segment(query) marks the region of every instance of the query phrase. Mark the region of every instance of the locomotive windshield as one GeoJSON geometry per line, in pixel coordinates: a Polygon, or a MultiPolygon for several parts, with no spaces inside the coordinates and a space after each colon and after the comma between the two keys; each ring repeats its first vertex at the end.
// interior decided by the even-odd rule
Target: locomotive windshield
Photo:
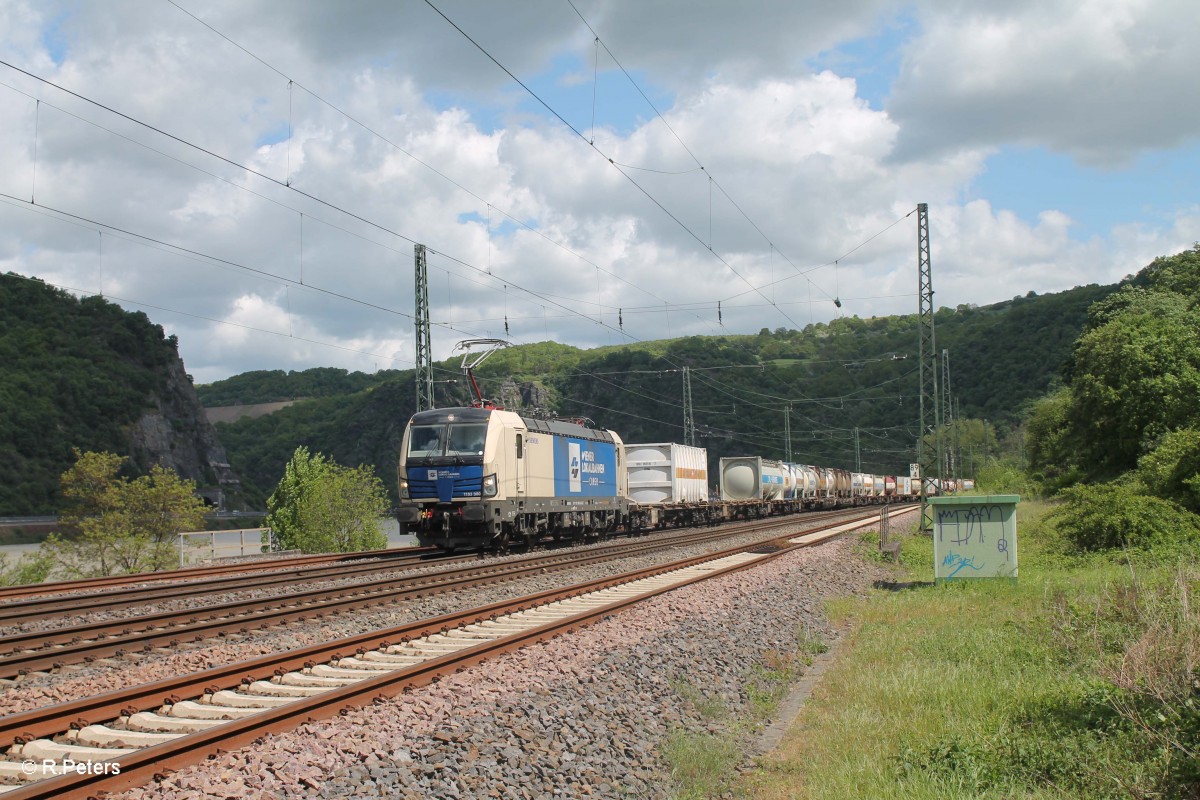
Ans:
{"type": "Polygon", "coordinates": [[[408,455],[415,458],[449,456],[482,456],[485,443],[487,424],[462,424],[415,426],[411,427],[408,455]]]}
{"type": "Polygon", "coordinates": [[[444,450],[444,435],[446,426],[442,425],[435,426],[413,426],[410,430],[409,456],[421,457],[438,456],[442,455],[444,450]]]}
{"type": "Polygon", "coordinates": [[[453,424],[448,427],[450,433],[446,451],[446,455],[483,455],[487,424],[453,424]]]}

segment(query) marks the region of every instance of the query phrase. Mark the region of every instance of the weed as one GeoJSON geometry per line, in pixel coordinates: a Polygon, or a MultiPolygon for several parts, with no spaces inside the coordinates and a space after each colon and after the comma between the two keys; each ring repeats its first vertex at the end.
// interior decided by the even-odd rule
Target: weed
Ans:
{"type": "Polygon", "coordinates": [[[717,721],[725,719],[728,715],[727,706],[718,698],[710,697],[697,687],[683,678],[677,676],[669,679],[669,685],[678,696],[691,705],[702,719],[708,721],[717,721]]]}
{"type": "Polygon", "coordinates": [[[735,769],[741,758],[741,753],[737,744],[731,737],[675,731],[668,738],[662,751],[678,790],[676,797],[686,800],[697,800],[722,794],[727,790],[735,773],[735,769]]]}

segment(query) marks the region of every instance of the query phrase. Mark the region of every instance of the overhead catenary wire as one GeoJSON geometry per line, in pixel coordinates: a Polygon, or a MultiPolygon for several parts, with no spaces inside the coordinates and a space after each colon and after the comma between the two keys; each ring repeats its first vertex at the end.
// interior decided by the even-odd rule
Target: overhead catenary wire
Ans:
{"type": "MultiPolygon", "coordinates": [[[[697,166],[695,169],[705,171],[709,181],[710,188],[715,187],[769,245],[772,253],[777,249],[773,241],[716,179],[695,154],[633,77],[586,19],[572,0],[567,0],[572,9],[617,66],[666,128],[697,166]]],[[[916,211],[915,208],[903,217],[852,248],[833,261],[802,270],[781,250],[779,255],[802,276],[830,265],[844,259],[916,211]]],[[[816,284],[806,278],[811,287],[816,284]]]]}
{"type": "MultiPolygon", "coordinates": [[[[163,136],[179,144],[211,157],[279,187],[283,188],[320,206],[337,212],[379,231],[406,241],[416,245],[417,240],[405,234],[369,219],[357,213],[298,188],[294,184],[286,183],[259,170],[189,141],[181,137],[138,119],[60,85],[0,59],[0,64],[86,103],[113,114],[133,124],[163,136]]],[[[289,208],[297,214],[303,214],[299,209],[289,207],[260,193],[156,149],[122,134],[112,131],[98,124],[63,109],[58,109],[71,116],[113,134],[142,147],[161,154],[184,165],[222,181],[234,187],[250,192],[255,195],[289,208]]],[[[503,276],[495,275],[485,270],[469,264],[465,259],[459,258],[445,252],[431,249],[431,253],[435,253],[478,272],[503,280],[503,276]]],[[[660,299],[657,295],[615,275],[607,270],[602,270],[606,273],[650,296],[660,299]]],[[[542,295],[509,279],[510,284],[533,297],[542,298],[542,295]]],[[[637,338],[621,329],[614,329],[610,326],[603,326],[637,342],[637,338]]],[[[43,101],[9,85],[12,90],[38,101],[39,106],[43,101]]],[[[583,257],[573,253],[587,263],[591,264],[598,269],[602,268],[583,257]]],[[[446,178],[464,191],[470,192],[450,178],[446,178]]],[[[504,212],[511,219],[527,228],[528,226],[504,212]]],[[[557,303],[551,303],[570,312],[571,310],[557,303]]],[[[575,313],[575,316],[586,319],[586,315],[575,313]]],[[[538,234],[552,242],[543,232],[538,234]]],[[[332,223],[325,223],[337,228],[332,223]]],[[[346,116],[352,120],[355,118],[346,116]]],[[[478,197],[472,193],[472,197],[478,197]]]]}
{"type": "MultiPolygon", "coordinates": [[[[175,0],[166,0],[174,7],[224,40],[289,82],[289,93],[292,85],[297,86],[315,99],[399,152],[489,208],[489,231],[490,227],[490,209],[494,207],[514,224],[552,244],[578,259],[601,270],[614,279],[650,296],[662,300],[656,294],[602,267],[566,245],[552,238],[536,226],[532,226],[519,217],[492,203],[394,141],[286,74],[200,17],[183,7],[175,0]]],[[[289,133],[291,128],[289,109],[289,133]]],[[[288,182],[290,186],[290,167],[288,182]]]]}
{"type": "MultiPolygon", "coordinates": [[[[471,36],[460,26],[452,20],[433,3],[432,0],[425,0],[426,4],[431,8],[466,39],[487,58],[491,61],[523,89],[566,127],[566,128],[574,133],[576,137],[588,142],[589,146],[605,158],[615,167],[616,163],[614,159],[601,151],[595,144],[594,141],[590,141],[543,98],[517,77],[517,76],[471,36]]],[[[708,247],[715,257],[736,275],[740,279],[751,288],[746,292],[752,291],[758,294],[791,322],[794,328],[801,327],[776,305],[766,295],[762,293],[761,289],[750,282],[718,253],[712,248],[711,231],[711,210],[710,212],[710,233],[708,247]]],[[[699,243],[703,245],[703,241],[693,230],[667,209],[651,194],[625,171],[618,168],[618,170],[626,179],[632,183],[674,221],[699,243]]],[[[894,222],[883,230],[847,251],[847,254],[854,252],[876,237],[892,227],[914,212],[910,212],[909,214],[894,222]]],[[[579,12],[572,3],[572,7],[580,17],[584,23],[597,39],[600,38],[579,12]]],[[[619,61],[606,46],[606,49],[613,58],[615,63],[620,66],[619,61]]],[[[703,168],[703,164],[692,154],[699,167],[703,168]]],[[[770,241],[755,224],[755,227],[769,243],[770,241]]],[[[834,298],[836,304],[840,309],[841,305],[840,299],[834,298]]],[[[653,103],[642,93],[648,103],[653,107],[653,103]]],[[[688,149],[685,143],[680,139],[681,144],[688,149]]],[[[711,187],[712,176],[710,174],[709,178],[711,187]]],[[[636,86],[636,83],[630,78],[631,82],[636,86]]],[[[846,257],[842,255],[839,259],[846,257]]],[[[754,224],[751,219],[751,224],[754,224]]],[[[835,259],[835,264],[838,259],[835,259]]],[[[687,151],[691,154],[690,150],[687,151]]],[[[787,260],[791,263],[790,259],[787,260]]],[[[795,268],[794,264],[791,265],[795,268]]]]}
{"type": "MultiPolygon", "coordinates": [[[[617,167],[613,158],[605,153],[585,136],[556,110],[462,28],[437,7],[431,0],[425,0],[426,4],[432,9],[507,75],[580,139],[586,143],[611,164],[631,184],[690,236],[703,246],[707,247],[717,260],[755,292],[759,290],[722,255],[712,248],[711,241],[706,245],[701,237],[627,172],[617,167]]],[[[801,327],[789,315],[777,308],[780,314],[795,327],[801,327]]],[[[762,295],[764,299],[770,302],[766,296],[762,295]]]]}
{"type": "MultiPolygon", "coordinates": [[[[326,204],[331,207],[344,213],[349,213],[351,212],[346,212],[346,210],[332,204],[326,204]]],[[[412,241],[413,240],[394,231],[388,231],[393,235],[400,236],[400,238],[404,238],[410,240],[408,241],[412,241]]],[[[476,268],[470,265],[465,262],[459,262],[466,266],[471,267],[470,268],[478,271],[478,268],[476,268]]],[[[665,306],[663,310],[669,313],[670,310],[672,310],[671,306],[668,304],[669,305],[665,306]]],[[[343,296],[342,299],[346,299],[350,300],[354,302],[358,302],[355,298],[351,298],[343,296]]],[[[772,305],[772,306],[776,305],[775,303],[765,297],[763,298],[768,300],[768,305],[772,305]]],[[[301,272],[301,276],[300,283],[304,285],[304,279],[303,272],[301,272]]],[[[164,242],[159,242],[162,244],[169,247],[173,247],[175,246],[164,242]]],[[[204,148],[197,148],[199,149],[210,154],[211,155],[216,155],[208,151],[204,150],[204,148]]],[[[301,223],[303,226],[303,216],[304,216],[303,212],[297,212],[301,214],[301,223]]],[[[288,180],[284,182],[284,186],[290,183],[290,173],[289,176],[288,180]]],[[[597,304],[601,309],[602,311],[603,307],[602,303],[598,302],[597,304]]],[[[311,196],[303,192],[300,192],[300,194],[311,197],[311,196]]],[[[534,296],[540,298],[543,296],[535,293],[534,296]]],[[[205,258],[208,258],[208,256],[201,254],[198,255],[200,255],[205,258]]],[[[321,220],[324,224],[332,224],[330,223],[326,223],[325,221],[321,220]]],[[[239,165],[240,167],[245,168],[244,165],[239,165]]],[[[578,314],[574,314],[573,316],[579,316],[578,314]]],[[[132,235],[136,236],[139,234],[133,234],[132,235]]],[[[177,139],[177,141],[181,141],[183,140],[177,139]]],[[[229,163],[236,163],[231,161],[230,161],[229,163]]],[[[199,251],[194,251],[192,252],[197,252],[197,255],[199,251]]],[[[486,273],[486,270],[482,270],[482,271],[486,273]]],[[[710,236],[710,243],[711,241],[711,234],[710,236]]],[[[306,286],[306,288],[312,288],[307,286],[306,286]]],[[[611,326],[607,326],[605,327],[610,327],[611,330],[611,326]]],[[[290,172],[290,166],[289,168],[289,174],[290,172]]],[[[355,216],[352,213],[351,216],[355,216]]],[[[447,257],[452,259],[453,261],[452,257],[447,257]]],[[[603,311],[602,313],[601,311],[601,317],[602,315],[603,311]]],[[[246,188],[244,187],[239,187],[242,188],[246,188]]],[[[102,224],[104,223],[100,223],[98,224],[102,224]]],[[[302,267],[303,269],[303,265],[302,263],[302,267]]],[[[544,310],[545,306],[543,306],[544,310]]],[[[409,315],[405,315],[403,316],[407,316],[409,315]]],[[[628,338],[632,338],[634,337],[630,337],[628,338]]],[[[253,170],[249,170],[252,171],[253,173],[253,170]]],[[[240,265],[239,268],[241,268],[240,265]]],[[[596,268],[599,269],[599,267],[596,268]]],[[[793,324],[795,324],[794,321],[793,324]]],[[[154,126],[149,126],[152,127],[154,126]]],[[[446,254],[441,254],[444,255],[446,254]]],[[[544,317],[545,319],[545,314],[544,317]]],[[[623,324],[622,327],[623,329],[623,324]]]]}
{"type": "MultiPolygon", "coordinates": [[[[246,54],[253,58],[257,61],[270,69],[277,74],[289,81],[289,94],[291,90],[291,87],[295,84],[294,80],[281,71],[276,68],[252,52],[247,48],[238,43],[202,19],[193,14],[185,9],[177,3],[173,2],[173,0],[169,0],[172,4],[174,6],[184,13],[198,22],[203,25],[214,33],[230,43],[246,54]]],[[[337,111],[345,116],[352,121],[361,126],[366,130],[370,131],[374,135],[379,137],[382,140],[387,142],[398,149],[403,152],[410,157],[427,167],[434,170],[438,174],[442,177],[448,180],[462,190],[467,192],[477,199],[482,201],[487,202],[482,200],[483,199],[466,189],[458,183],[438,171],[434,168],[417,158],[403,149],[380,134],[362,123],[358,120],[332,104],[329,103],[319,96],[309,90],[305,87],[301,86],[307,92],[313,95],[317,99],[321,102],[337,111]]],[[[645,96],[644,92],[641,91],[640,87],[637,87],[639,92],[643,95],[647,102],[654,110],[656,114],[658,114],[661,118],[661,114],[658,110],[649,99],[649,98],[645,96]]],[[[291,128],[292,124],[290,106],[290,99],[289,101],[289,131],[291,128]]],[[[616,57],[611,54],[606,45],[605,44],[605,48],[610,54],[613,58],[615,63],[618,63],[618,66],[620,66],[619,61],[617,61],[616,57]]],[[[247,171],[256,172],[245,165],[239,165],[238,166],[241,168],[249,170],[247,171]]],[[[210,151],[207,151],[202,148],[198,148],[204,151],[209,153],[215,157],[222,158],[220,157],[210,151]]],[[[514,218],[510,215],[507,215],[512,219],[519,224],[524,224],[521,221],[514,218]]],[[[631,76],[628,76],[628,73],[626,72],[627,77],[629,77],[630,81],[636,86],[636,81],[633,81],[631,76]]],[[[623,320],[622,323],[619,327],[620,332],[624,332],[623,320]]],[[[642,291],[646,291],[640,288],[633,284],[628,284],[635,287],[642,291]]],[[[488,203],[489,209],[489,219],[490,217],[490,210],[492,204],[488,203]]],[[[858,247],[852,248],[849,252],[853,252],[858,247]]],[[[681,144],[687,149],[685,144],[680,140],[681,144]]],[[[768,304],[773,305],[772,301],[768,300],[768,304]]],[[[792,321],[794,326],[799,327],[794,321],[792,321]]],[[[672,130],[673,135],[675,135],[678,139],[677,134],[672,130]]],[[[289,179],[286,183],[290,184],[290,176],[289,179]]],[[[578,9],[575,9],[576,13],[579,14],[578,9]]],[[[623,66],[621,66],[621,70],[625,71],[623,66]]],[[[544,101],[541,101],[541,98],[537,98],[542,102],[544,105],[544,101]]],[[[568,123],[565,123],[565,119],[563,124],[568,124],[568,127],[570,127],[568,123]]],[[[153,126],[149,126],[156,130],[158,130],[157,128],[153,128],[153,126]]],[[[585,24],[587,24],[585,18],[584,20],[585,24]]],[[[489,229],[490,227],[490,218],[489,220],[489,229]]],[[[665,118],[663,123],[666,124],[665,118]]],[[[598,265],[597,264],[597,269],[600,269],[598,265]]],[[[698,166],[698,168],[702,168],[702,166],[698,166]]],[[[345,211],[345,209],[341,209],[339,210],[345,211]]],[[[624,281],[625,283],[629,283],[628,281],[624,281]]],[[[692,152],[689,150],[689,155],[692,152]]],[[[553,114],[553,109],[550,109],[552,112],[553,114]]],[[[231,161],[230,161],[230,163],[236,163],[231,161]]],[[[261,175],[263,173],[256,173],[261,175]]],[[[94,102],[93,100],[88,102],[94,102]]],[[[578,131],[574,131],[577,133],[578,135],[578,131]]],[[[539,235],[545,235],[539,233],[539,235]]],[[[406,236],[401,238],[407,238],[406,236]]],[[[772,243],[772,249],[774,246],[772,243]]],[[[580,14],[581,18],[582,20],[582,16],[580,14]]],[[[548,109],[550,107],[547,105],[548,109]]],[[[115,113],[120,113],[119,111],[115,113]]],[[[698,165],[700,163],[697,161],[698,165]]],[[[443,17],[446,15],[442,15],[443,17]]],[[[598,39],[598,35],[596,38],[598,39]]],[[[670,127],[668,124],[668,128],[670,127]]],[[[228,161],[228,159],[224,159],[228,161]]],[[[262,177],[266,177],[265,175],[262,177]]],[[[589,26],[590,30],[590,24],[589,26]]]]}

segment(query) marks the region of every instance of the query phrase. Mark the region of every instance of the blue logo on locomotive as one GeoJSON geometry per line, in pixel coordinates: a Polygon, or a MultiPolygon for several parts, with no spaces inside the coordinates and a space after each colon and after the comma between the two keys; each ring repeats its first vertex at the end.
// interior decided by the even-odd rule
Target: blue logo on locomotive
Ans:
{"type": "Polygon", "coordinates": [[[457,498],[480,498],[483,470],[481,466],[467,465],[460,467],[443,467],[431,468],[423,467],[409,468],[407,472],[410,496],[414,500],[434,499],[445,504],[457,498]]]}
{"type": "Polygon", "coordinates": [[[576,439],[565,437],[554,437],[555,496],[616,497],[616,449],[614,443],[576,439]]]}

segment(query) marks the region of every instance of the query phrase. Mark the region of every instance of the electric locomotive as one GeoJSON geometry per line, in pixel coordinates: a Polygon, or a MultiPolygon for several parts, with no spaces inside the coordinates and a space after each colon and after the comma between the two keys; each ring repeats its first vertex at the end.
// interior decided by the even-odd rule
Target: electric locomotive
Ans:
{"type": "Polygon", "coordinates": [[[596,538],[628,527],[629,501],[623,442],[616,433],[576,421],[530,417],[480,404],[484,406],[447,408],[419,412],[410,419],[402,441],[398,475],[400,502],[397,515],[402,531],[414,534],[422,546],[437,546],[448,551],[460,548],[504,549],[513,544],[530,544],[541,538],[596,538]]]}

